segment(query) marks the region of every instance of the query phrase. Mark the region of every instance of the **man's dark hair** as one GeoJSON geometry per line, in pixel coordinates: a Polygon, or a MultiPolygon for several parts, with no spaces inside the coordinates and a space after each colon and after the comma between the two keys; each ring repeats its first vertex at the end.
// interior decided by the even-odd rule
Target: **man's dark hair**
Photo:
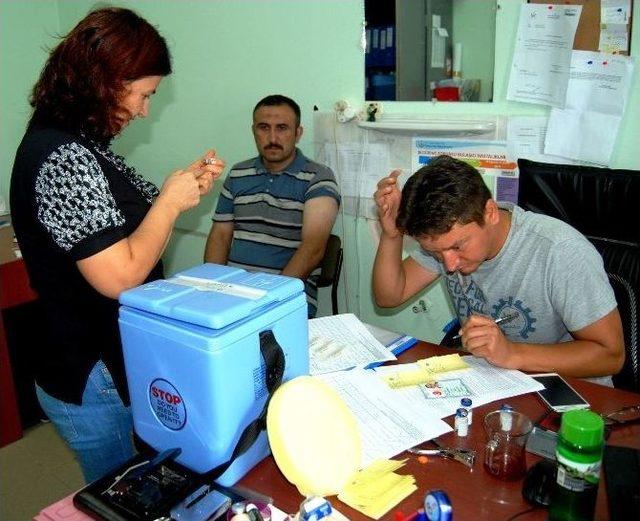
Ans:
{"type": "Polygon", "coordinates": [[[255,115],[255,112],[260,108],[264,106],[277,106],[286,105],[290,107],[294,112],[296,116],[296,127],[300,126],[301,116],[301,111],[299,105],[295,101],[290,98],[283,95],[278,94],[274,94],[265,97],[256,104],[253,111],[253,115],[255,115]]]}
{"type": "Polygon", "coordinates": [[[110,7],[92,11],[72,29],[52,51],[31,94],[30,103],[35,109],[32,119],[44,120],[67,129],[83,131],[90,137],[102,140],[111,138],[121,130],[120,102],[126,91],[125,83],[149,76],[168,76],[171,72],[170,54],[165,40],[151,24],[129,9],[110,7]]]}
{"type": "Polygon", "coordinates": [[[462,225],[474,222],[483,225],[486,202],[491,198],[491,194],[478,171],[469,164],[446,155],[442,155],[433,159],[409,178],[402,191],[402,197],[396,224],[403,232],[415,237],[439,235],[449,232],[456,223],[462,225]]]}

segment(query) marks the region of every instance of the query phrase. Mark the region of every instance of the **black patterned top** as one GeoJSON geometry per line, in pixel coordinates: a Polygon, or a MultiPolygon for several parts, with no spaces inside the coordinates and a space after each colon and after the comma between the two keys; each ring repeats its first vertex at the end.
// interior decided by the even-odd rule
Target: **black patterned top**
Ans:
{"type": "MultiPolygon", "coordinates": [[[[90,371],[99,359],[103,360],[111,372],[121,397],[128,402],[117,319],[118,302],[100,294],[86,281],[77,268],[76,262],[100,252],[132,234],[141,223],[158,193],[158,189],[139,175],[106,145],[92,141],[84,136],[33,123],[27,131],[17,152],[11,179],[11,208],[13,225],[33,287],[38,292],[43,310],[42,325],[47,344],[34,347],[33,360],[36,382],[49,394],[64,401],[79,404],[90,371]]],[[[159,263],[152,271],[147,281],[162,277],[162,267],[159,263]]]]}

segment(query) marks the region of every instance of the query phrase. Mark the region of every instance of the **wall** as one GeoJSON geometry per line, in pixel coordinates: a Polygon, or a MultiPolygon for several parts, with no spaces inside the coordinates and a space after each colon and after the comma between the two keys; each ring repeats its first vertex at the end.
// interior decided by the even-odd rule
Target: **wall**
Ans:
{"type": "Polygon", "coordinates": [[[9,184],[10,174],[16,149],[22,137],[30,111],[27,98],[47,56],[45,45],[51,45],[54,40],[53,36],[59,33],[58,3],[44,0],[29,2],[22,2],[18,0],[0,0],[0,152],[0,194],[8,206],[9,184]]]}
{"type": "MultiPolygon", "coordinates": [[[[305,132],[300,145],[309,150],[312,137],[312,113],[314,105],[328,111],[347,85],[351,96],[363,91],[362,65],[358,47],[363,8],[358,0],[331,0],[319,2],[300,2],[295,0],[265,1],[189,1],[139,1],[114,3],[131,7],[158,27],[169,43],[174,61],[174,74],[165,80],[153,100],[150,119],[138,122],[122,136],[116,146],[142,172],[159,183],[171,171],[189,163],[208,148],[215,148],[229,165],[255,155],[255,147],[250,130],[252,108],[261,97],[276,92],[289,95],[300,104],[305,132]]],[[[216,190],[195,210],[182,217],[165,259],[170,271],[201,263],[205,239],[210,227],[210,218],[217,194],[216,190]]],[[[75,21],[85,14],[87,2],[59,2],[65,6],[63,17],[75,21]]]]}
{"type": "Polygon", "coordinates": [[[497,4],[496,0],[456,0],[453,4],[453,32],[451,40],[452,44],[462,43],[462,77],[470,79],[481,79],[480,101],[488,101],[492,100],[494,47],[496,34],[494,20],[497,4]],[[485,49],[493,52],[483,52],[485,49]]]}
{"type": "MultiPolygon", "coordinates": [[[[337,99],[347,99],[359,107],[364,102],[363,57],[360,45],[364,9],[362,0],[231,0],[203,1],[136,0],[111,3],[132,7],[158,27],[168,40],[174,59],[175,73],[164,81],[152,102],[151,117],[133,124],[114,145],[142,174],[159,183],[173,170],[187,164],[208,147],[214,147],[230,165],[255,153],[250,131],[250,116],[254,103],[263,96],[278,91],[292,96],[302,105],[305,133],[300,145],[311,155],[313,151],[312,107],[329,112],[337,99]]],[[[56,32],[68,30],[96,3],[92,0],[0,0],[0,63],[2,134],[0,145],[0,193],[7,198],[11,164],[29,112],[26,97],[46,57],[43,47],[54,45],[56,32]]],[[[521,0],[501,0],[497,11],[494,103],[436,104],[421,102],[385,103],[386,113],[493,115],[547,113],[545,108],[505,101],[505,95],[521,0]]],[[[216,196],[215,192],[196,210],[182,218],[166,255],[168,273],[200,262],[216,196]]],[[[640,169],[640,157],[636,151],[640,134],[640,89],[634,88],[614,154],[613,167],[640,169]]],[[[363,259],[350,259],[345,269],[353,283],[349,288],[365,301],[370,298],[369,268],[373,245],[361,226],[352,226],[348,221],[344,223],[345,242],[357,244],[363,259]]],[[[376,310],[369,301],[361,306],[365,319],[405,329],[405,320],[398,320],[393,312],[376,310]]],[[[637,22],[632,40],[632,54],[640,57],[640,39],[637,22]]],[[[634,20],[640,20],[640,2],[634,2],[634,20]]],[[[412,322],[406,329],[415,332],[421,326],[412,322]]],[[[442,308],[441,297],[434,296],[436,308],[442,308]]],[[[421,336],[435,340],[433,330],[421,336]]],[[[634,85],[640,74],[636,68],[634,85]]],[[[320,310],[327,310],[323,299],[320,310]]]]}

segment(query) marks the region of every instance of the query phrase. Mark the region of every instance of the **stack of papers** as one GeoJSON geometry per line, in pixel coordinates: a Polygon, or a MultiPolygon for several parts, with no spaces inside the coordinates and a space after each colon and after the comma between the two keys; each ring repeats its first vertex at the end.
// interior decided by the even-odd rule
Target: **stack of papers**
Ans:
{"type": "Polygon", "coordinates": [[[471,397],[474,407],[526,393],[540,390],[544,387],[531,377],[519,371],[494,367],[483,359],[465,355],[464,360],[468,367],[444,373],[436,383],[438,389],[446,391],[439,394],[435,393],[433,385],[417,385],[392,389],[385,381],[386,375],[403,371],[418,371],[417,363],[379,367],[374,370],[357,369],[323,374],[318,377],[336,391],[356,417],[361,438],[362,450],[362,468],[379,459],[389,459],[409,448],[453,430],[442,418],[455,414],[456,410],[460,405],[460,396],[471,397]]]}
{"type": "Polygon", "coordinates": [[[409,335],[400,334],[395,332],[365,323],[363,324],[375,338],[385,346],[390,351],[397,356],[417,343],[418,339],[409,335]]]}
{"type": "Polygon", "coordinates": [[[342,314],[324,317],[309,320],[309,338],[310,374],[315,375],[358,367],[364,367],[368,365],[396,359],[395,355],[372,335],[360,320],[353,314],[342,314]]]}
{"type": "Polygon", "coordinates": [[[361,468],[365,467],[378,459],[388,459],[415,445],[437,437],[453,429],[439,417],[437,413],[424,406],[425,399],[414,401],[406,400],[398,391],[391,389],[374,370],[353,369],[355,370],[326,373],[317,377],[337,392],[354,415],[358,424],[361,439],[362,453],[361,468]]]}
{"type": "Polygon", "coordinates": [[[400,475],[393,472],[403,466],[406,461],[378,460],[356,474],[337,497],[344,503],[374,519],[378,519],[417,489],[414,476],[408,475],[400,475]]]}
{"type": "Polygon", "coordinates": [[[377,367],[371,370],[366,367],[397,358],[377,339],[354,314],[342,314],[309,320],[310,352],[310,372],[337,392],[356,418],[361,438],[362,454],[361,469],[379,459],[389,459],[409,448],[453,430],[442,418],[455,414],[462,396],[472,398],[474,407],[526,393],[540,390],[544,386],[520,371],[503,369],[493,366],[483,359],[470,356],[461,357],[457,354],[428,358],[415,363],[377,367]],[[389,381],[402,384],[390,386],[389,381]]]}
{"type": "MultiPolygon", "coordinates": [[[[472,399],[474,407],[530,392],[541,390],[544,386],[531,377],[517,370],[509,370],[493,366],[484,359],[471,356],[462,357],[469,368],[446,372],[437,383],[450,382],[456,382],[456,387],[464,386],[467,392],[450,397],[444,396],[433,400],[428,386],[419,385],[394,389],[395,398],[400,401],[415,401],[438,417],[442,418],[454,414],[460,403],[460,396],[465,396],[472,399]]],[[[414,363],[375,368],[375,372],[382,377],[386,375],[406,371],[411,372],[416,370],[418,366],[414,363]]]]}

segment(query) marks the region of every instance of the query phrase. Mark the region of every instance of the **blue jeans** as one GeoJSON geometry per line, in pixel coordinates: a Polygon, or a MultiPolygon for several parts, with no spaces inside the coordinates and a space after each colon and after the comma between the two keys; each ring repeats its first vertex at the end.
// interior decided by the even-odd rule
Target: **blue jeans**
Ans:
{"type": "Polygon", "coordinates": [[[116,390],[111,375],[103,362],[99,361],[94,367],[90,374],[83,394],[81,406],[59,400],[47,394],[36,383],[36,391],[40,404],[59,434],[75,453],[80,464],[86,483],[91,482],[101,477],[122,464],[134,455],[132,435],[132,418],[129,406],[125,407],[116,390]]]}

